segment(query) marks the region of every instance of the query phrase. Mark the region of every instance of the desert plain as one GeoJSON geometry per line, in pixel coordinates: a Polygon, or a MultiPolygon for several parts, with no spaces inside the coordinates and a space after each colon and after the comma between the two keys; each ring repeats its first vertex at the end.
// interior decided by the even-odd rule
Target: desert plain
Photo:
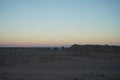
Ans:
{"type": "Polygon", "coordinates": [[[91,52],[87,51],[79,51],[68,48],[63,48],[59,49],[55,48],[56,49],[31,47],[25,48],[18,48],[12,47],[14,48],[0,48],[0,80],[120,80],[120,53],[118,52],[105,52],[95,51],[91,52]]]}

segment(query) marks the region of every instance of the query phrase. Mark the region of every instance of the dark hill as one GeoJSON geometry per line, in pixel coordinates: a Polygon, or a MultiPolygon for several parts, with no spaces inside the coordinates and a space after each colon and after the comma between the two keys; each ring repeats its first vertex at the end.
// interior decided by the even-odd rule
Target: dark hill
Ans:
{"type": "Polygon", "coordinates": [[[120,46],[116,46],[104,45],[79,45],[75,44],[73,45],[68,49],[71,51],[84,52],[99,52],[112,53],[120,53],[120,46]]]}

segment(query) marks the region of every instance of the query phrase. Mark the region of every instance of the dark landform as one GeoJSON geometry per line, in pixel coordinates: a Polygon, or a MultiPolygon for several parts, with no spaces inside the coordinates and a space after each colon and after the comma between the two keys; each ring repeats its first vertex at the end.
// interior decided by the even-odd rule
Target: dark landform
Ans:
{"type": "Polygon", "coordinates": [[[120,80],[120,46],[112,45],[79,45],[75,44],[69,47],[0,47],[0,80],[120,80]]]}

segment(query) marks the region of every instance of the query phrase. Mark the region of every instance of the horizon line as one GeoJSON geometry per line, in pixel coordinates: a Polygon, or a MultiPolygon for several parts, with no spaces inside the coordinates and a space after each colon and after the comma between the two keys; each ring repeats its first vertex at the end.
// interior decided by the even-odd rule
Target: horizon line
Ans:
{"type": "Polygon", "coordinates": [[[5,47],[69,47],[73,45],[93,45],[106,46],[106,45],[109,46],[120,46],[120,45],[114,44],[71,44],[69,45],[0,45],[0,48],[5,47]]]}

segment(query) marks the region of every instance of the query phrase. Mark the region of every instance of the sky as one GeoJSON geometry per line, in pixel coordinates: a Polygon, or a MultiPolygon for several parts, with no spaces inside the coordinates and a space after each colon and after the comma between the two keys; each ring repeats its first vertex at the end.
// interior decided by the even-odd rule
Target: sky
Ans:
{"type": "Polygon", "coordinates": [[[0,0],[0,46],[62,46],[76,44],[98,44],[105,45],[103,44],[116,45],[120,45],[120,0],[0,0]]]}

